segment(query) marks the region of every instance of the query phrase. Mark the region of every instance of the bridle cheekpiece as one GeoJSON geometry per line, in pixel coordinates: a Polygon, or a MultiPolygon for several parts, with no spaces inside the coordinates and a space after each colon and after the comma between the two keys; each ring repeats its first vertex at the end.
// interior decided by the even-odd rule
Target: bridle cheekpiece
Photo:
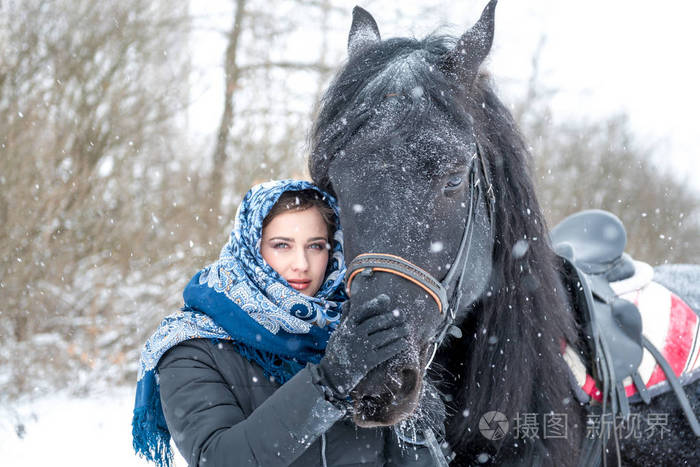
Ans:
{"type": "Polygon", "coordinates": [[[400,256],[384,253],[363,253],[354,258],[348,266],[346,274],[346,292],[350,298],[353,281],[357,276],[370,276],[376,272],[382,272],[397,275],[423,289],[436,303],[440,314],[445,316],[439,330],[429,344],[435,345],[426,368],[430,365],[438,348],[448,332],[457,337],[461,337],[461,331],[453,325],[462,295],[462,285],[468,262],[474,223],[475,209],[478,202],[482,176],[487,187],[485,191],[489,220],[493,225],[495,212],[495,195],[489,177],[483,154],[477,141],[477,151],[472,157],[469,168],[469,188],[470,194],[468,214],[465,228],[455,260],[445,278],[441,281],[423,269],[400,256]],[[479,158],[479,167],[475,168],[473,160],[479,158]]]}

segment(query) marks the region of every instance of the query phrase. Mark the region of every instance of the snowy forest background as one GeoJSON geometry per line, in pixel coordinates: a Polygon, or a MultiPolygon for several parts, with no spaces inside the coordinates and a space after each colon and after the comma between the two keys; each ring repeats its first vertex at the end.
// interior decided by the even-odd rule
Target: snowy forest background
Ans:
{"type": "MultiPolygon", "coordinates": [[[[81,398],[100,388],[134,385],[140,347],[163,316],[179,309],[183,287],[196,271],[216,258],[228,235],[239,198],[253,183],[272,178],[306,177],[306,138],[318,98],[344,57],[352,3],[333,0],[230,0],[234,13],[228,25],[217,30],[211,14],[197,14],[187,3],[162,0],[21,0],[0,3],[0,404],[11,404],[63,390],[81,398]],[[218,73],[223,72],[222,112],[212,117],[190,112],[211,72],[197,68],[193,38],[203,30],[219,33],[227,45],[218,73]],[[202,131],[200,119],[216,123],[202,131]]],[[[538,79],[538,54],[532,54],[531,78],[506,97],[533,151],[538,191],[551,227],[571,212],[586,208],[608,209],[623,219],[628,231],[628,252],[654,265],[667,262],[700,263],[700,194],[658,161],[664,158],[655,145],[639,139],[623,112],[597,121],[553,118],[550,103],[557,90],[542,86],[538,79]]],[[[450,8],[451,2],[417,2],[405,15],[439,18],[450,8]]],[[[397,8],[384,12],[372,1],[362,3],[377,15],[381,27],[408,21],[397,8]]],[[[468,26],[485,2],[474,2],[474,15],[457,20],[468,26]]]]}

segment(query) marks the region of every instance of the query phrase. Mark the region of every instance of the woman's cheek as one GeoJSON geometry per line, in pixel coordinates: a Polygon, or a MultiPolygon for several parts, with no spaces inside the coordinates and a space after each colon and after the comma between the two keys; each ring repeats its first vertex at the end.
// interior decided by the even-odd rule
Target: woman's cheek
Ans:
{"type": "Polygon", "coordinates": [[[322,250],[319,255],[319,259],[317,267],[319,277],[320,276],[321,282],[324,278],[325,272],[327,268],[329,256],[327,250],[322,250]]]}

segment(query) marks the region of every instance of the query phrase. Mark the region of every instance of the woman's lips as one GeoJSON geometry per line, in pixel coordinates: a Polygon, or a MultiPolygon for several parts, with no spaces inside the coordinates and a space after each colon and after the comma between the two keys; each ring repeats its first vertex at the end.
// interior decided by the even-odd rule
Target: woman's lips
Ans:
{"type": "Polygon", "coordinates": [[[288,280],[287,282],[289,283],[291,287],[297,290],[305,290],[310,285],[311,281],[309,280],[288,280]]]}

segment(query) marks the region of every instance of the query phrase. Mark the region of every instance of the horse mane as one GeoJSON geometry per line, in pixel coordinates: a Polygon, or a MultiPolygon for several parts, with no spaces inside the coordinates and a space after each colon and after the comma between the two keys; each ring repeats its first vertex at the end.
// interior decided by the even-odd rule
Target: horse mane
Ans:
{"type": "MultiPolygon", "coordinates": [[[[333,157],[351,144],[379,147],[387,144],[388,135],[402,137],[425,125],[439,112],[460,127],[467,127],[471,121],[476,136],[489,164],[490,177],[496,194],[495,241],[491,279],[485,295],[473,306],[462,324],[464,337],[444,344],[437,359],[458,382],[455,386],[441,388],[454,396],[454,414],[447,422],[448,437],[457,453],[471,445],[492,446],[474,429],[477,421],[486,412],[497,410],[505,414],[512,424],[518,415],[528,413],[568,414],[568,439],[539,439],[552,465],[569,465],[579,446],[578,430],[571,428],[580,421],[572,415],[576,402],[571,398],[568,369],[560,355],[562,342],[566,341],[575,347],[578,333],[558,271],[559,263],[550,245],[545,219],[536,197],[530,169],[530,155],[510,113],[494,93],[487,75],[481,74],[467,90],[441,69],[441,58],[457,43],[455,37],[433,34],[421,40],[402,38],[389,39],[369,48],[342,67],[322,98],[310,139],[309,171],[315,183],[332,192],[328,177],[328,166],[333,157]],[[377,111],[390,95],[397,95],[398,103],[392,106],[389,125],[377,138],[357,138],[371,125],[377,111]],[[422,92],[418,99],[413,92],[418,86],[422,92]]],[[[510,435],[502,440],[499,448],[505,454],[513,449],[514,439],[510,435]]],[[[532,448],[533,443],[517,440],[521,444],[515,451],[532,448]]]]}
{"type": "MultiPolygon", "coordinates": [[[[494,93],[487,75],[480,75],[466,96],[466,105],[474,120],[475,133],[490,165],[490,174],[496,197],[495,234],[492,271],[489,289],[474,306],[464,323],[465,338],[452,342],[449,352],[459,351],[466,359],[462,370],[454,370],[461,376],[456,399],[471,417],[455,417],[449,427],[451,438],[466,443],[480,435],[471,430],[476,419],[488,411],[497,410],[505,414],[510,422],[526,413],[568,414],[568,439],[540,439],[552,465],[568,465],[576,456],[580,443],[576,405],[571,395],[569,370],[560,355],[564,341],[577,348],[578,332],[568,298],[558,272],[561,263],[552,250],[545,218],[536,197],[530,165],[531,156],[511,114],[494,93]]],[[[514,440],[508,436],[501,441],[501,447],[508,450],[507,443],[514,440]]]]}

